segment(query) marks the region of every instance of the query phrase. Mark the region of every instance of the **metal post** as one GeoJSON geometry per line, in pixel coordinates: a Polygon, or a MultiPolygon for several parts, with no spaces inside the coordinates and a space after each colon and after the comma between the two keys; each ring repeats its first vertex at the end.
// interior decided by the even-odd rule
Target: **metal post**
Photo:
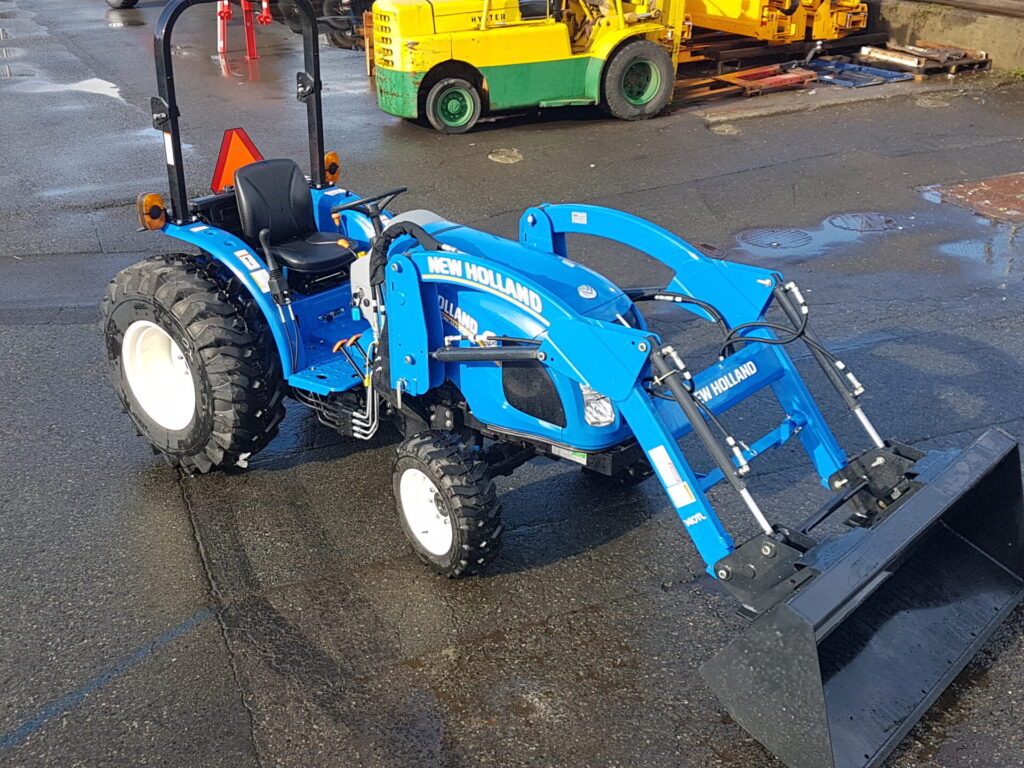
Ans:
{"type": "Polygon", "coordinates": [[[159,96],[151,100],[154,127],[163,132],[172,217],[177,224],[185,224],[188,220],[188,207],[178,120],[179,112],[176,101],[171,50],[171,32],[177,19],[185,9],[195,4],[213,2],[217,0],[172,0],[165,5],[157,22],[154,37],[154,50],[158,91],[159,96]]]}
{"type": "Polygon", "coordinates": [[[321,101],[322,82],[320,78],[318,32],[316,14],[309,0],[294,0],[302,15],[302,28],[305,71],[298,74],[298,82],[297,97],[307,106],[307,117],[310,159],[310,175],[313,188],[320,189],[326,186],[323,162],[324,155],[323,124],[321,101]]]}
{"type": "Polygon", "coordinates": [[[232,18],[233,14],[229,0],[220,0],[220,7],[217,12],[217,51],[219,56],[224,57],[227,53],[227,22],[232,18]]]}
{"type": "Polygon", "coordinates": [[[250,60],[254,60],[259,58],[256,48],[254,16],[254,10],[250,0],[241,0],[242,14],[246,45],[246,58],[250,60]]]}

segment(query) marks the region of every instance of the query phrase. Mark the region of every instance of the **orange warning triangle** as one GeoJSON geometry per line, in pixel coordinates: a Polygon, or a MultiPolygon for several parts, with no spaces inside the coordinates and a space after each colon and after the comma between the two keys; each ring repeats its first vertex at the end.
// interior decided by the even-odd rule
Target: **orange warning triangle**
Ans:
{"type": "Polygon", "coordinates": [[[213,193],[220,193],[225,187],[234,185],[234,174],[237,169],[253,162],[260,161],[264,159],[242,127],[225,130],[211,186],[213,193]]]}

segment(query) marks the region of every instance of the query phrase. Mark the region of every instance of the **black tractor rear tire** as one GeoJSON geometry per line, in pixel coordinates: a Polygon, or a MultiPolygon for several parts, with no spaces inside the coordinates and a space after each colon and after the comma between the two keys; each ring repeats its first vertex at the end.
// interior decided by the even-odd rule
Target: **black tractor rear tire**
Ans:
{"type": "Polygon", "coordinates": [[[108,6],[114,9],[130,9],[135,7],[139,0],[105,0],[108,6]]]}
{"type": "Polygon", "coordinates": [[[264,448],[276,435],[284,413],[285,384],[276,347],[261,312],[227,269],[206,255],[173,254],[153,257],[122,270],[110,283],[101,305],[101,322],[112,381],[123,406],[138,430],[169,463],[189,473],[205,473],[220,467],[245,466],[248,458],[264,448]]]}
{"type": "Polygon", "coordinates": [[[498,554],[502,529],[500,504],[486,463],[479,461],[457,436],[424,431],[407,439],[398,446],[393,469],[393,492],[399,521],[416,554],[436,572],[452,578],[479,573],[498,554]]]}
{"type": "Polygon", "coordinates": [[[482,100],[477,86],[462,78],[444,78],[433,85],[427,93],[424,109],[427,119],[436,130],[448,134],[461,134],[470,131],[477,123],[482,113],[482,100]]]}
{"type": "Polygon", "coordinates": [[[602,108],[614,117],[624,120],[637,120],[650,118],[660,113],[668,103],[674,90],[675,73],[670,54],[665,49],[647,40],[639,39],[625,45],[616,52],[606,66],[602,78],[602,108]]]}

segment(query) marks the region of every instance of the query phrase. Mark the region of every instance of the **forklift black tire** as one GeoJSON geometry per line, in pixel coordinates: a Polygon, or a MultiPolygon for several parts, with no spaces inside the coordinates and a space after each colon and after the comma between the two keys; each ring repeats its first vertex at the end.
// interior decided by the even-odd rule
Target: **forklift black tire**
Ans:
{"type": "Polygon", "coordinates": [[[396,509],[402,528],[417,555],[437,572],[451,578],[479,573],[496,555],[500,548],[501,508],[487,465],[476,459],[457,436],[431,432],[423,432],[407,439],[398,446],[392,480],[396,509]]]}
{"type": "Polygon", "coordinates": [[[670,55],[665,49],[647,40],[641,39],[627,44],[617,51],[605,67],[602,79],[602,94],[601,105],[604,110],[618,119],[631,120],[647,119],[660,113],[669,102],[675,86],[675,74],[670,55]]]}
{"type": "Polygon", "coordinates": [[[481,115],[482,109],[482,101],[476,86],[461,78],[444,78],[433,85],[428,92],[425,102],[426,117],[435,129],[447,134],[459,134],[468,132],[475,126],[481,115]]]}
{"type": "Polygon", "coordinates": [[[205,255],[172,254],[153,257],[124,269],[111,281],[101,305],[101,323],[112,380],[125,411],[130,415],[138,431],[168,463],[190,473],[205,473],[220,467],[245,466],[247,459],[271,442],[284,415],[285,384],[276,347],[263,316],[228,270],[205,255]]]}
{"type": "Polygon", "coordinates": [[[105,0],[108,6],[114,9],[130,9],[135,7],[139,0],[105,0]]]}

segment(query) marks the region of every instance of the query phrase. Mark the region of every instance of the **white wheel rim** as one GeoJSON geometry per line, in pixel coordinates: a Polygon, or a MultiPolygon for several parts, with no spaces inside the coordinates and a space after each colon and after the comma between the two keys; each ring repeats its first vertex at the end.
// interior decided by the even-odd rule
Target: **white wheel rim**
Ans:
{"type": "Polygon", "coordinates": [[[150,418],[166,430],[175,431],[184,429],[192,420],[195,410],[195,389],[192,373],[179,346],[164,329],[150,321],[140,320],[132,323],[125,332],[122,344],[122,361],[126,380],[136,400],[150,418]]]}
{"type": "Polygon", "coordinates": [[[437,556],[446,554],[452,546],[453,532],[449,516],[446,512],[434,482],[422,470],[411,468],[404,471],[399,481],[400,506],[409,529],[419,544],[428,552],[437,556]]]}

